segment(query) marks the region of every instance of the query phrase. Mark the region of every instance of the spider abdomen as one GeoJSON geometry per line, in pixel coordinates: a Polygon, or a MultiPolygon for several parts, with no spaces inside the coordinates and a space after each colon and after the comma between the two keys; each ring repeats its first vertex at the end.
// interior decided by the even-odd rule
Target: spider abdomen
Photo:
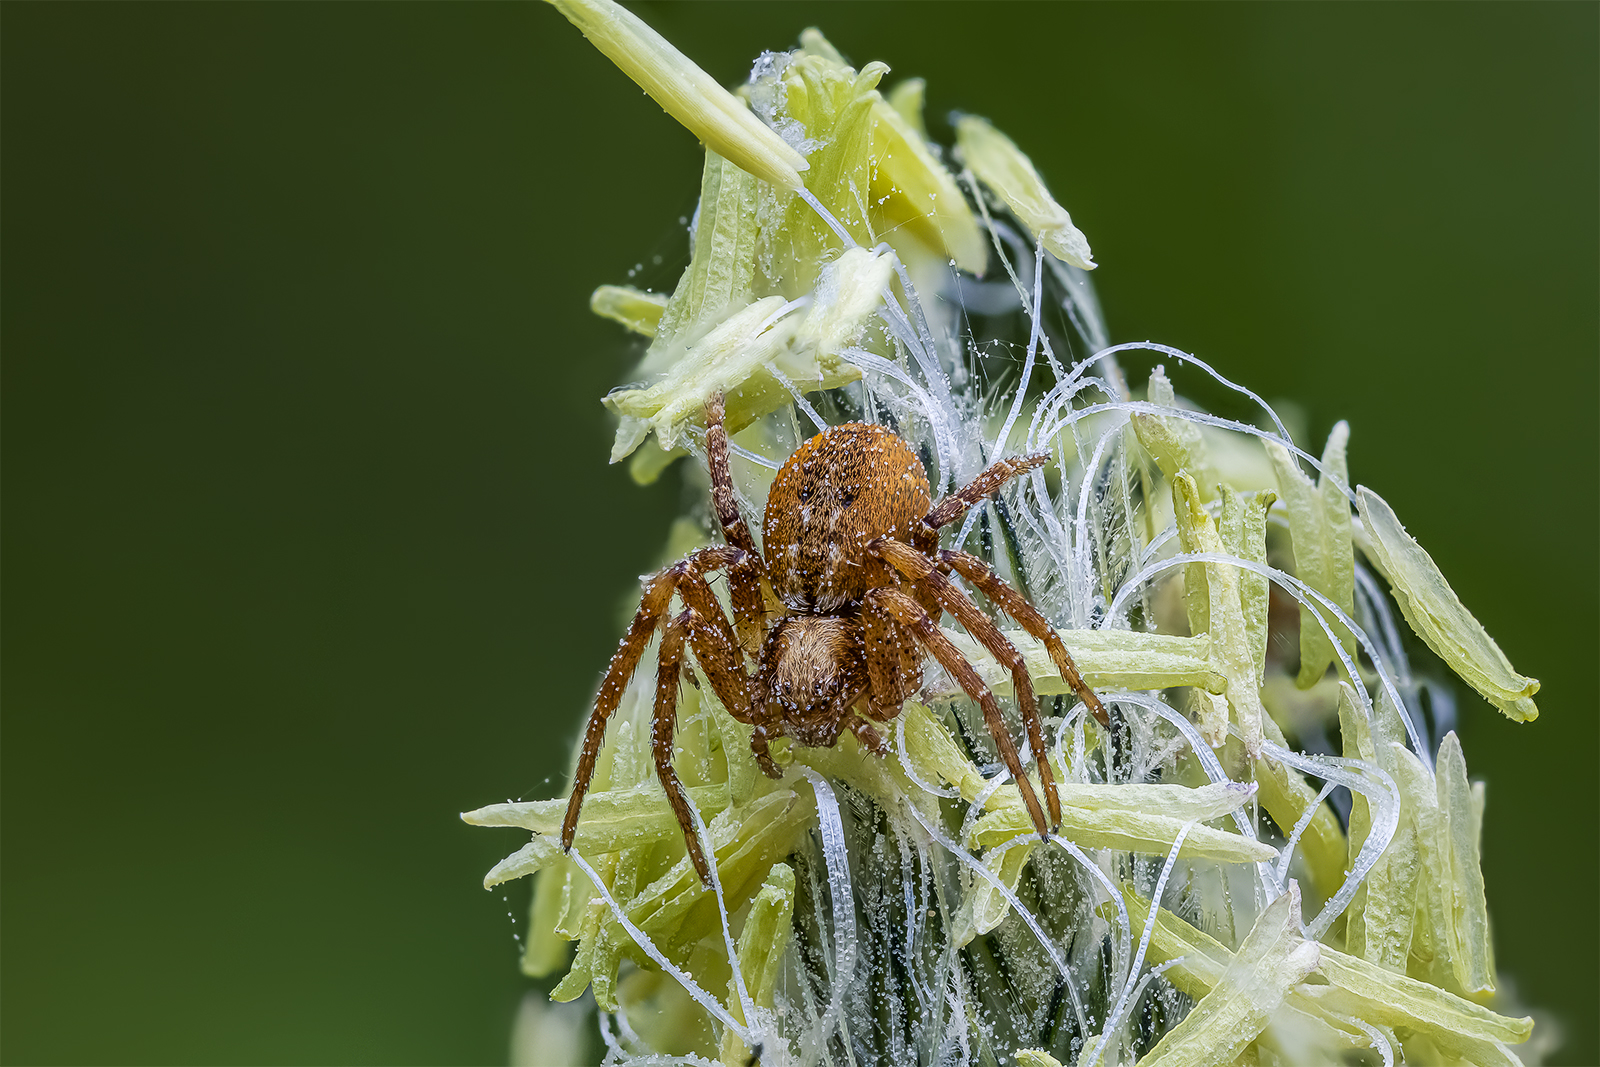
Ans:
{"type": "Polygon", "coordinates": [[[828,613],[855,605],[876,583],[871,578],[867,547],[874,539],[885,536],[910,543],[913,531],[932,507],[928,478],[920,459],[905,441],[881,425],[852,423],[831,427],[801,445],[778,472],[768,496],[764,522],[764,555],[776,594],[793,609],[828,613]]]}

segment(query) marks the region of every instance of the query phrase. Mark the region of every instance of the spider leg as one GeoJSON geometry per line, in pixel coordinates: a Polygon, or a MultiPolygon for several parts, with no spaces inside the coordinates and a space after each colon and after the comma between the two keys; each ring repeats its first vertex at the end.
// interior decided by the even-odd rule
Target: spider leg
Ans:
{"type": "MultiPolygon", "coordinates": [[[[737,652],[737,645],[730,643],[731,634],[726,621],[703,579],[696,575],[684,580],[678,591],[693,614],[686,626],[687,638],[701,669],[717,698],[736,721],[749,724],[758,719],[754,699],[754,684],[746,672],[737,652]]],[[[782,778],[782,770],[769,754],[765,734],[759,728],[752,737],[752,751],[763,772],[773,779],[782,778]]]]}
{"type": "MultiPolygon", "coordinates": [[[[640,608],[611,661],[588,722],[561,837],[563,851],[571,850],[583,798],[589,789],[609,718],[615,711],[652,633],[660,624],[676,591],[701,620],[711,622],[716,645],[732,650],[740,646],[701,570],[727,569],[742,563],[748,554],[733,546],[717,546],[696,551],[677,563],[647,578],[640,608]]],[[[719,670],[724,662],[708,651],[701,663],[719,699],[737,718],[749,704],[749,687],[740,666],[733,664],[734,674],[719,670]]]]}
{"type": "Polygon", "coordinates": [[[705,404],[707,461],[712,483],[712,499],[727,543],[755,555],[755,546],[749,530],[738,508],[733,488],[729,458],[729,438],[724,424],[725,406],[723,395],[719,392],[709,397],[705,404]]]}
{"type": "Polygon", "coordinates": [[[969,597],[938,570],[928,557],[901,542],[882,537],[869,546],[869,551],[885,559],[900,572],[931,593],[950,614],[1011,673],[1020,716],[1024,724],[1045,792],[1053,825],[1059,824],[1061,816],[1058,792],[1048,757],[1037,700],[1023,657],[989,617],[985,615],[969,597]]]}
{"type": "Polygon", "coordinates": [[[905,700],[909,699],[921,682],[920,659],[908,634],[885,609],[867,600],[862,611],[865,653],[869,684],[866,714],[877,721],[889,722],[900,713],[905,700]]]}
{"type": "Polygon", "coordinates": [[[1001,611],[1010,616],[1030,634],[1043,642],[1062,677],[1103,727],[1109,727],[1108,713],[1097,696],[1084,680],[1056,632],[1042,615],[1017,591],[1004,582],[988,565],[976,557],[963,552],[946,550],[937,554],[940,561],[959,573],[989,598],[1001,611]]]}
{"type": "Polygon", "coordinates": [[[727,573],[735,621],[745,655],[753,658],[757,655],[765,632],[765,599],[763,593],[764,564],[755,546],[752,535],[739,510],[734,492],[729,458],[729,439],[724,423],[724,400],[721,393],[715,393],[706,402],[706,449],[713,503],[726,543],[743,551],[747,558],[728,568],[727,573]]]}
{"type": "MultiPolygon", "coordinates": [[[[686,607],[694,609],[698,615],[700,624],[711,629],[717,642],[731,650],[740,649],[740,642],[702,572],[709,570],[731,571],[748,561],[748,554],[732,546],[717,546],[698,550],[670,568],[675,573],[676,591],[686,607]]],[[[740,686],[741,692],[734,704],[723,702],[732,713],[749,704],[748,695],[742,692],[746,687],[740,686]]],[[[709,674],[712,665],[701,663],[709,674]]],[[[743,679],[743,670],[740,666],[739,675],[743,679]]],[[[724,695],[719,691],[719,700],[724,695]]]]}
{"type": "MultiPolygon", "coordinates": [[[[693,620],[687,625],[687,638],[698,662],[717,698],[733,718],[740,722],[751,723],[757,718],[753,684],[738,654],[739,643],[710,586],[700,572],[700,565],[727,570],[740,565],[745,554],[731,545],[699,550],[678,565],[677,592],[686,607],[694,612],[693,620]]],[[[752,750],[764,773],[773,778],[781,778],[782,772],[767,750],[765,739],[759,733],[752,741],[752,750]]]]}
{"type": "MultiPolygon", "coordinates": [[[[877,588],[866,594],[865,603],[884,610],[898,622],[907,627],[982,710],[986,725],[994,739],[1002,759],[1017,784],[1020,794],[1041,837],[1047,838],[1050,827],[1030,782],[1023,769],[1018,752],[1003,718],[999,703],[972,666],[917,602],[907,594],[895,589],[877,588]]],[[[1054,783],[1052,778],[1046,780],[1053,795],[1054,783]]]]}
{"type": "Polygon", "coordinates": [[[672,620],[664,632],[660,649],[656,695],[652,718],[654,763],[668,800],[682,828],[689,856],[702,882],[710,889],[711,882],[708,864],[698,837],[687,793],[672,764],[681,663],[685,632],[693,632],[697,621],[696,612],[691,608],[672,620]]]}
{"type": "MultiPolygon", "coordinates": [[[[1049,459],[1049,454],[1041,452],[999,461],[982,471],[972,482],[939,502],[923,521],[925,526],[935,531],[962,518],[970,508],[996,492],[1011,478],[1044,465],[1049,459]]],[[[919,540],[918,547],[923,547],[919,540]]]]}
{"type": "Polygon", "coordinates": [[[677,583],[676,568],[668,568],[648,578],[638,611],[611,661],[596,698],[595,705],[588,722],[561,836],[563,851],[571,850],[582,802],[591,782],[609,718],[615,711],[651,636],[665,614],[677,583]]]}

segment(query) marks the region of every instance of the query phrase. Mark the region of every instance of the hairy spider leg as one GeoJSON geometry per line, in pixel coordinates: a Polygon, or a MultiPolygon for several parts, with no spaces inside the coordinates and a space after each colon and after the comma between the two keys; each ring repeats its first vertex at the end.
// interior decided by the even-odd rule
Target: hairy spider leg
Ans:
{"type": "Polygon", "coordinates": [[[983,471],[970,483],[939,502],[923,520],[925,526],[935,531],[962,518],[970,508],[998,491],[1011,478],[1044,465],[1049,459],[1048,453],[1036,453],[995,462],[983,471]]]}
{"type": "MultiPolygon", "coordinates": [[[[715,614],[721,625],[711,623],[694,607],[689,607],[669,623],[663,634],[659,658],[656,697],[652,715],[653,754],[656,771],[683,832],[688,854],[704,886],[712,888],[709,866],[696,830],[688,796],[672,762],[683,648],[686,637],[719,700],[728,706],[748,692],[748,680],[738,663],[728,663],[730,645],[721,644],[728,626],[720,611],[715,614]]],[[[709,594],[709,587],[684,597],[686,602],[709,594]]],[[[681,596],[690,586],[686,584],[680,591],[681,596]]]]}
{"type": "Polygon", "coordinates": [[[696,622],[696,613],[692,607],[670,621],[663,634],[660,649],[655,701],[652,716],[653,755],[656,772],[663,785],[668,800],[683,831],[688,854],[702,882],[710,887],[709,867],[696,832],[687,792],[672,763],[674,738],[683,648],[685,634],[696,622]]]}
{"type": "Polygon", "coordinates": [[[764,563],[737,505],[729,461],[729,441],[724,422],[725,412],[724,397],[719,391],[707,399],[705,407],[707,464],[710,476],[713,505],[727,544],[743,551],[747,558],[726,570],[735,623],[745,655],[753,659],[758,653],[766,631],[765,599],[762,588],[765,575],[764,563]]]}
{"type": "Polygon", "coordinates": [[[900,714],[905,701],[913,695],[922,682],[920,657],[909,635],[886,611],[863,611],[862,618],[867,668],[870,683],[865,713],[874,720],[887,723],[900,714]]]}
{"type": "Polygon", "coordinates": [[[1016,782],[1020,793],[1041,838],[1048,839],[1050,828],[1031,783],[1024,772],[1018,751],[1005,724],[999,703],[971,665],[914,598],[899,590],[879,588],[869,591],[863,601],[863,615],[882,611],[909,629],[982,710],[986,726],[994,739],[1000,756],[1016,782]]]}
{"type": "MultiPolygon", "coordinates": [[[[739,648],[735,634],[701,569],[730,571],[748,558],[748,554],[731,546],[715,546],[697,551],[675,566],[680,571],[676,591],[686,607],[691,608],[699,614],[702,626],[713,630],[716,640],[729,649],[739,648]]],[[[749,705],[748,684],[740,670],[737,684],[733,688],[719,687],[714,676],[711,683],[718,696],[732,713],[749,705]]],[[[700,663],[710,678],[717,664],[700,663]]]]}
{"type": "MultiPolygon", "coordinates": [[[[688,625],[687,636],[695,658],[717,698],[736,721],[749,725],[757,724],[763,715],[760,702],[755,699],[756,686],[741,661],[729,627],[708,585],[697,575],[694,581],[686,581],[679,591],[684,603],[695,615],[688,625]]],[[[775,780],[782,777],[782,770],[770,755],[764,731],[758,726],[752,738],[752,751],[762,771],[775,780]]]]}
{"type": "Polygon", "coordinates": [[[1109,727],[1109,717],[1101,701],[1085,681],[1057,633],[1040,612],[1021,594],[1006,583],[982,560],[965,552],[945,550],[940,552],[938,558],[981,591],[1000,610],[1015,620],[1027,632],[1043,642],[1061,676],[1103,727],[1109,727]]]}
{"type": "Polygon", "coordinates": [[[588,721],[561,835],[562,850],[570,852],[583,798],[591,782],[609,719],[616,709],[649,640],[667,609],[676,584],[674,569],[668,568],[647,577],[639,609],[611,660],[596,697],[595,704],[588,721]]]}
{"type": "MultiPolygon", "coordinates": [[[[714,627],[720,622],[719,634],[730,649],[737,647],[730,627],[700,569],[725,569],[740,563],[747,554],[731,545],[700,549],[678,562],[646,578],[640,606],[609,665],[588,722],[561,835],[562,850],[571,851],[582,803],[591,782],[610,716],[614,713],[652,635],[664,618],[676,591],[688,607],[697,610],[714,627]]],[[[740,667],[733,676],[723,669],[725,662],[709,654],[700,663],[718,697],[736,718],[748,713],[749,689],[740,667]]]]}
{"type": "Polygon", "coordinates": [[[885,559],[901,573],[933,594],[941,607],[950,614],[1011,673],[1017,704],[1037,766],[1049,809],[1052,826],[1060,824],[1061,812],[1057,788],[1049,761],[1037,700],[1023,657],[1017,649],[967,595],[936,569],[932,560],[908,546],[890,539],[878,539],[868,550],[885,559]]]}

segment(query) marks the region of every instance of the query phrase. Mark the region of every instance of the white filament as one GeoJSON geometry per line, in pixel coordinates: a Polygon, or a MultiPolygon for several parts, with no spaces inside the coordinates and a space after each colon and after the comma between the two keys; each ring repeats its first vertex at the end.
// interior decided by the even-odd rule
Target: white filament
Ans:
{"type": "MultiPolygon", "coordinates": [[[[1087,1033],[1087,1022],[1075,981],[1053,942],[1040,926],[1035,916],[1023,905],[1014,892],[985,865],[923,816],[915,804],[907,801],[905,807],[930,835],[936,841],[964,865],[995,889],[1031,930],[1066,984],[1083,1032],[1087,1033]]],[[[1008,843],[1005,847],[1026,840],[1025,836],[1008,843]]],[[[1052,840],[1063,840],[1052,836],[1052,840]]]]}
{"type": "Polygon", "coordinates": [[[637,946],[668,974],[673,977],[700,1006],[734,1032],[748,1045],[754,1045],[751,1031],[732,1017],[717,999],[703,989],[685,972],[672,963],[643,931],[631,922],[600,877],[578,851],[572,850],[567,854],[587,876],[610,909],[614,917],[637,946]]]}
{"type": "Polygon", "coordinates": [[[836,796],[824,777],[810,767],[802,767],[803,772],[811,783],[815,793],[825,862],[827,869],[834,927],[834,955],[829,1004],[824,1019],[822,1033],[829,1034],[836,1019],[843,1026],[841,1011],[843,992],[855,969],[856,949],[856,923],[854,894],[841,816],[836,796]]]}
{"type": "Polygon", "coordinates": [[[1120,995],[1102,1030],[1101,1039],[1093,1054],[1079,1063],[1088,1067],[1098,1063],[1112,1034],[1120,1024],[1123,1011],[1130,1003],[1157,919],[1166,884],[1178,857],[1183,841],[1194,824],[1192,820],[1184,823],[1174,840],[1150,899],[1151,903],[1137,951],[1131,964],[1120,995]]]}

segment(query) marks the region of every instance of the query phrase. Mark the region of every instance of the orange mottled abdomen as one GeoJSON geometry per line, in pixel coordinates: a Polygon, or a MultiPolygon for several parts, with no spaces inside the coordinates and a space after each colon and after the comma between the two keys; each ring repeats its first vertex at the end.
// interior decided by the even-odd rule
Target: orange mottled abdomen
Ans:
{"type": "Polygon", "coordinates": [[[778,596],[792,609],[831,613],[854,605],[875,585],[868,570],[882,565],[867,558],[866,545],[884,535],[910,544],[914,530],[933,506],[926,471],[911,446],[886,428],[876,425],[851,423],[829,428],[803,444],[780,469],[769,492],[763,526],[763,553],[778,596]]]}

